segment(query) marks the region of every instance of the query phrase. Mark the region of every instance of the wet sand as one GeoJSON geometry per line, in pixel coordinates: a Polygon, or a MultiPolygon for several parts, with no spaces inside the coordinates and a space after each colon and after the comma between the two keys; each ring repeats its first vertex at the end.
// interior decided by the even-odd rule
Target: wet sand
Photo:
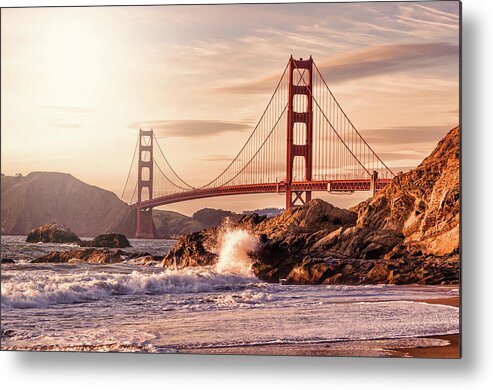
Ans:
{"type": "MultiPolygon", "coordinates": [[[[460,334],[456,334],[452,335],[447,335],[427,337],[449,341],[449,345],[441,347],[415,348],[399,348],[396,352],[400,354],[403,353],[412,357],[427,358],[449,358],[456,359],[461,357],[460,338],[460,334]]],[[[421,301],[432,304],[451,305],[449,306],[459,307],[460,303],[459,297],[452,297],[453,298],[427,300],[421,301]]]]}
{"type": "MultiPolygon", "coordinates": [[[[442,358],[453,359],[460,358],[460,334],[410,338],[332,342],[309,344],[276,344],[248,346],[184,349],[177,352],[181,353],[202,354],[249,355],[307,356],[381,357],[405,357],[428,358],[442,358]]],[[[452,298],[425,300],[416,300],[424,303],[446,305],[458,307],[460,302],[459,297],[450,297],[452,298]]]]}

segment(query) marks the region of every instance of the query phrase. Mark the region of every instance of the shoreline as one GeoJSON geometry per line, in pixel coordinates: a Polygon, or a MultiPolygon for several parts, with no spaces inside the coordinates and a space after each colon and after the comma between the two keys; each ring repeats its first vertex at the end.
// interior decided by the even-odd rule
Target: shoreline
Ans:
{"type": "MultiPolygon", "coordinates": [[[[287,344],[269,344],[250,346],[216,347],[212,348],[190,348],[178,350],[177,353],[188,354],[246,355],[287,356],[352,357],[402,357],[444,359],[457,359],[461,357],[460,334],[451,334],[393,339],[387,339],[352,341],[344,341],[313,343],[287,344]]],[[[415,300],[415,302],[444,305],[459,307],[461,298],[457,297],[421,300],[415,300]]]]}

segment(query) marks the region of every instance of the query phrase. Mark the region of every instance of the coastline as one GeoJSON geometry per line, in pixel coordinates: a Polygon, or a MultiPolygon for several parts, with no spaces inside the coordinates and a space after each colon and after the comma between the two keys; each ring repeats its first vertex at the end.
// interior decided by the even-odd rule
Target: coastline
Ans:
{"type": "MultiPolygon", "coordinates": [[[[314,356],[327,357],[331,356],[350,357],[406,357],[440,359],[457,359],[461,357],[460,334],[449,334],[410,338],[327,342],[316,343],[282,344],[272,344],[208,348],[194,348],[178,350],[177,353],[192,354],[244,355],[289,356],[314,356]]],[[[414,301],[432,304],[447,305],[459,308],[460,300],[459,296],[442,299],[416,300],[414,301]]]]}

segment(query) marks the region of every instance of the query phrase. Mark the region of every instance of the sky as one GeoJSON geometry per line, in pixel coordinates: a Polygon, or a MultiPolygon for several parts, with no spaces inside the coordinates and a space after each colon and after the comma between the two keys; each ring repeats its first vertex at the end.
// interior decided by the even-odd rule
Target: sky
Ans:
{"type": "MultiPolygon", "coordinates": [[[[1,9],[1,157],[2,173],[10,175],[35,171],[53,171],[69,173],[83,181],[109,190],[121,195],[132,157],[139,128],[154,128],[166,157],[177,173],[193,186],[200,186],[218,175],[244,144],[262,113],[290,56],[308,58],[311,54],[341,105],[357,128],[381,158],[395,171],[415,168],[433,149],[446,132],[459,123],[459,4],[455,1],[407,2],[182,6],[1,9]]],[[[204,206],[238,211],[272,206],[283,207],[285,197],[276,195],[249,195],[185,202],[163,208],[190,214],[204,206]]],[[[340,196],[316,193],[321,197],[341,207],[352,206],[370,194],[340,196]]]]}

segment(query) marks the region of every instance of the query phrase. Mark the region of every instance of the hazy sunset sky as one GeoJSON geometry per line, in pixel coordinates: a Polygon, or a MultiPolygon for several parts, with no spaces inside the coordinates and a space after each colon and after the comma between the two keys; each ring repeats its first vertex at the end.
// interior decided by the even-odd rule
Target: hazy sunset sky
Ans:
{"type": "MultiPolygon", "coordinates": [[[[1,95],[1,153],[2,173],[10,175],[35,171],[56,171],[69,173],[84,181],[121,194],[132,156],[139,127],[155,129],[167,158],[179,174],[194,186],[204,184],[217,175],[237,153],[248,137],[265,107],[290,55],[306,58],[312,55],[348,116],[383,160],[397,171],[417,166],[431,151],[442,136],[459,122],[459,4],[455,0],[442,2],[185,6],[1,9],[1,95]]],[[[284,205],[284,196],[258,195],[201,200],[165,207],[188,214],[201,207],[218,207],[238,211],[252,208],[284,205]]],[[[370,194],[347,197],[323,196],[340,207],[353,204],[370,194]]]]}

